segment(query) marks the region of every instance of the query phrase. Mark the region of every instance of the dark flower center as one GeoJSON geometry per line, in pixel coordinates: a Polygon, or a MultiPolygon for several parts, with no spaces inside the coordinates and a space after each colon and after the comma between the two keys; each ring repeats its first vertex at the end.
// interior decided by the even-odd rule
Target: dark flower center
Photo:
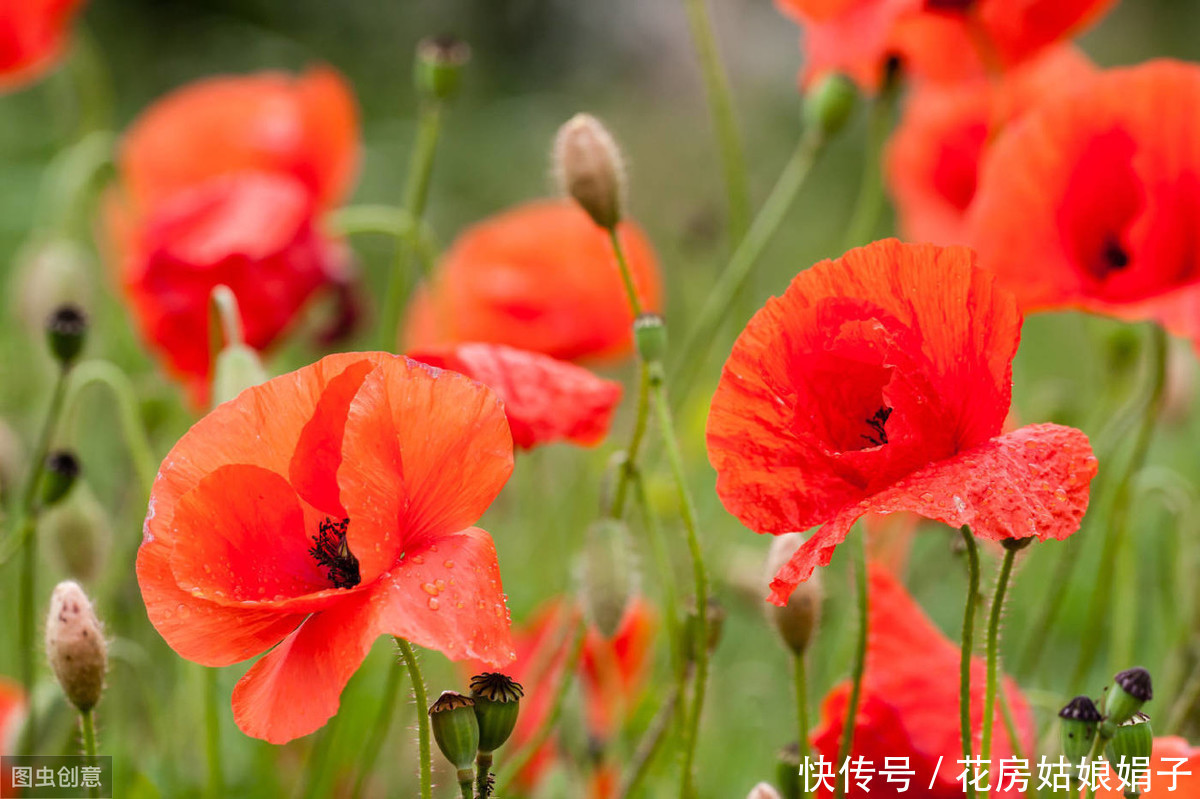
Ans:
{"type": "Polygon", "coordinates": [[[1103,281],[1111,273],[1120,271],[1129,265],[1130,259],[1128,254],[1118,239],[1114,236],[1109,236],[1104,242],[1101,250],[1099,262],[1095,267],[1096,276],[1103,281]]]}
{"type": "Polygon", "coordinates": [[[358,560],[349,549],[347,541],[347,531],[349,519],[336,520],[327,516],[320,524],[318,533],[313,537],[314,545],[308,550],[320,566],[327,570],[327,577],[335,588],[351,588],[359,584],[361,580],[358,560]]]}
{"type": "Polygon", "coordinates": [[[864,421],[871,431],[869,434],[862,434],[862,438],[869,442],[873,446],[881,446],[888,443],[888,437],[885,425],[892,412],[892,408],[884,406],[878,409],[872,416],[864,421]]]}
{"type": "Polygon", "coordinates": [[[966,12],[975,4],[975,0],[926,0],[925,4],[926,10],[934,12],[966,12]]]}

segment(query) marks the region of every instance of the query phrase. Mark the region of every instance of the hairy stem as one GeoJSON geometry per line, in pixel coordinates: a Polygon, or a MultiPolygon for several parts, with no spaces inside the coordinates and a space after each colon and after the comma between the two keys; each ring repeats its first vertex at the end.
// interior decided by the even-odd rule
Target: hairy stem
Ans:
{"type": "Polygon", "coordinates": [[[1006,593],[1011,577],[1018,549],[1006,549],[992,601],[987,632],[986,655],[986,676],[980,757],[983,762],[990,762],[993,723],[999,671],[999,650],[1000,630],[1006,593]]]}
{"type": "MultiPolygon", "coordinates": [[[[979,591],[980,573],[979,557],[976,543],[968,526],[964,525],[961,531],[967,557],[968,571],[968,586],[963,619],[960,664],[960,730],[964,759],[968,764],[972,761],[973,735],[971,720],[971,672],[976,604],[979,591]]],[[[973,799],[976,795],[975,782],[969,777],[966,783],[966,793],[973,799]]]]}
{"type": "Polygon", "coordinates": [[[424,681],[416,655],[411,645],[406,639],[395,637],[396,645],[410,676],[413,694],[417,707],[420,793],[421,799],[432,799],[432,767],[431,744],[431,726],[427,710],[429,705],[424,681]]]}

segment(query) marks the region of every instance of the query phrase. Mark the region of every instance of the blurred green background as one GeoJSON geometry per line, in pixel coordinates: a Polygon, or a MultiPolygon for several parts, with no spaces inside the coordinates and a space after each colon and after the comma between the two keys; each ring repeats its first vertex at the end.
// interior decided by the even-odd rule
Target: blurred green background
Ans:
{"type": "MultiPolygon", "coordinates": [[[[399,203],[414,126],[414,99],[410,75],[414,44],[425,35],[453,31],[474,48],[464,92],[445,119],[428,216],[443,244],[466,225],[516,202],[550,193],[548,146],[557,127],[576,111],[591,111],[611,126],[630,164],[632,210],[658,248],[668,285],[668,319],[678,341],[728,256],[721,175],[699,72],[681,0],[508,0],[420,2],[377,0],[91,0],[82,16],[82,58],[96,58],[105,74],[82,111],[75,102],[77,69],[67,64],[34,88],[0,98],[0,410],[27,453],[41,420],[52,373],[34,313],[53,292],[26,274],[44,175],[52,158],[73,140],[86,112],[118,131],[155,98],[189,80],[212,74],[330,63],[350,78],[361,106],[365,151],[354,203],[399,203]]],[[[729,621],[717,652],[699,758],[702,796],[739,797],[773,773],[775,752],[795,737],[787,655],[764,622],[762,559],[768,542],[743,529],[717,502],[702,440],[706,408],[728,346],[749,315],[799,270],[836,252],[854,201],[863,161],[862,111],[825,155],[758,268],[750,300],[737,309],[678,420],[700,510],[703,542],[729,621]]],[[[121,444],[112,401],[100,390],[86,396],[65,440],[81,450],[87,486],[108,525],[106,576],[89,583],[114,641],[109,691],[99,708],[101,752],[113,755],[124,796],[193,796],[203,785],[201,669],[176,657],[147,623],[131,567],[145,502],[121,444]]],[[[1180,346],[1171,371],[1179,400],[1163,422],[1135,495],[1133,545],[1121,560],[1121,612],[1137,614],[1135,650],[1161,686],[1151,711],[1164,716],[1195,663],[1197,427],[1192,396],[1195,356],[1180,346]]],[[[519,457],[513,481],[481,524],[496,538],[513,616],[518,623],[543,600],[573,588],[572,561],[596,507],[605,461],[628,438],[628,407],[609,441],[592,452],[558,446],[519,457]]],[[[1138,387],[1139,353],[1147,331],[1074,314],[1030,318],[1015,369],[1015,410],[1022,423],[1053,420],[1097,434],[1138,387]]],[[[798,30],[765,0],[719,0],[711,9],[733,87],[756,206],[766,194],[799,137],[798,30]]],[[[352,780],[390,659],[390,645],[382,639],[345,692],[338,725],[279,749],[240,735],[223,701],[222,731],[230,796],[334,796],[352,780]]],[[[1004,649],[1011,666],[1027,646],[1064,552],[1080,561],[1063,595],[1062,620],[1051,637],[1034,641],[1040,662],[1018,675],[1044,723],[1065,700],[1082,637],[1107,632],[1083,630],[1109,499],[1101,489],[1083,531],[1068,544],[1032,547],[1013,590],[1004,649]]],[[[142,351],[90,241],[93,218],[86,212],[72,231],[88,260],[86,280],[76,285],[95,319],[88,355],[110,359],[129,372],[160,458],[191,421],[179,395],[142,351]]],[[[1125,0],[1080,41],[1101,65],[1128,64],[1158,56],[1195,57],[1200,34],[1200,4],[1173,0],[1125,0]]],[[[929,525],[910,559],[908,584],[930,614],[956,639],[965,581],[951,531],[929,525]]],[[[828,570],[825,621],[813,650],[811,695],[815,701],[848,673],[853,633],[848,556],[841,552],[828,570]]],[[[408,702],[398,713],[371,786],[377,796],[415,795],[413,709],[408,702]]],[[[587,758],[576,701],[564,721],[567,762],[542,789],[545,796],[570,795],[587,758]]],[[[0,674],[15,675],[15,566],[0,567],[0,674]]],[[[40,748],[47,753],[73,748],[73,721],[44,668],[39,704],[53,714],[40,748]]],[[[390,240],[361,236],[354,241],[370,296],[377,296],[393,257],[390,240]]],[[[656,471],[652,487],[681,560],[684,553],[670,483],[656,471]]],[[[431,693],[463,687],[457,670],[436,653],[424,656],[431,693]]],[[[663,695],[653,687],[628,727],[618,759],[626,759],[663,695]]],[[[299,336],[269,362],[275,374],[309,362],[319,355],[299,336]]],[[[65,570],[48,539],[39,590],[43,600],[65,570]]],[[[677,768],[674,757],[663,757],[648,795],[670,795],[677,768]]],[[[1124,460],[1126,438],[1118,435],[1101,451],[1102,477],[1124,460]]],[[[1115,666],[1102,657],[1084,687],[1097,694],[1115,666]]],[[[657,653],[656,686],[666,685],[666,644],[657,653]]],[[[220,675],[226,699],[243,666],[220,675]]],[[[439,796],[453,793],[449,771],[442,770],[439,796]]],[[[661,589],[647,573],[643,590],[655,598],[661,589]]],[[[876,234],[892,233],[886,218],[876,234]]]]}

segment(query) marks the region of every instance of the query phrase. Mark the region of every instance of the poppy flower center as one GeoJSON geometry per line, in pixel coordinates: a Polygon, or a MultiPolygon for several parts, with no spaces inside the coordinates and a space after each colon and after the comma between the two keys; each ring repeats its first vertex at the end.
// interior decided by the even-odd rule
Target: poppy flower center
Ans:
{"type": "Polygon", "coordinates": [[[348,519],[335,520],[331,517],[327,517],[320,523],[318,532],[313,538],[314,544],[308,551],[322,568],[326,569],[328,578],[335,588],[351,588],[359,584],[361,580],[358,560],[349,549],[347,538],[348,519]]]}
{"type": "Polygon", "coordinates": [[[865,420],[870,432],[861,435],[873,447],[888,444],[888,437],[886,429],[886,423],[892,412],[892,407],[881,406],[871,417],[865,420]]]}
{"type": "Polygon", "coordinates": [[[977,0],[926,0],[925,7],[927,11],[936,12],[968,12],[977,0]]]}

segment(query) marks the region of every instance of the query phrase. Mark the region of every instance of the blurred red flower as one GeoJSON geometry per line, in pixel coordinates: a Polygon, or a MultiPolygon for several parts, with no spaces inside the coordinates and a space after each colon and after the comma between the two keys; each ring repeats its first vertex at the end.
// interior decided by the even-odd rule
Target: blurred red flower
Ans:
{"type": "Polygon", "coordinates": [[[1001,435],[1011,399],[1011,361],[1016,351],[1022,318],[1013,297],[998,287],[994,276],[975,267],[973,253],[965,248],[906,244],[887,239],[800,272],[781,298],[773,298],[753,317],[734,345],[712,402],[707,433],[710,460],[717,472],[717,491],[725,507],[756,532],[780,534],[821,525],[772,580],[770,601],[781,605],[817,565],[826,565],[856,520],[868,512],[886,514],[907,510],[952,526],[969,525],[979,537],[1061,539],[1076,531],[1087,505],[1090,483],[1098,465],[1082,432],[1053,424],[1032,425],[1001,435]]]}
{"type": "MultiPolygon", "coordinates": [[[[405,332],[406,349],[417,350],[468,341],[500,343],[566,360],[615,358],[632,352],[632,316],[608,235],[573,201],[545,200],[526,203],[485,220],[461,234],[438,266],[430,285],[420,288],[409,309],[405,332]]],[[[660,310],[661,292],[657,263],[649,240],[633,222],[624,222],[618,227],[638,292],[647,311],[660,310]]]]}
{"type": "Polygon", "coordinates": [[[889,61],[897,60],[905,72],[921,80],[951,82],[1012,68],[1051,44],[1068,38],[1098,19],[1115,0],[777,0],[777,5],[804,28],[803,44],[807,62],[801,78],[804,83],[833,70],[849,75],[865,88],[872,89],[879,85],[889,61]]]}
{"type": "MultiPolygon", "coordinates": [[[[585,722],[591,742],[601,748],[613,739],[641,696],[653,655],[653,637],[657,628],[657,617],[651,605],[640,597],[633,600],[613,637],[607,640],[595,629],[586,630],[578,674],[585,705],[585,722]]],[[[507,673],[525,686],[526,693],[513,737],[508,745],[514,752],[533,738],[546,723],[552,710],[553,700],[564,676],[571,643],[570,634],[582,616],[581,611],[564,600],[554,599],[536,610],[527,623],[513,633],[517,656],[507,673]]],[[[516,777],[516,783],[523,791],[532,792],[558,758],[555,741],[550,737],[516,777]]],[[[602,763],[589,782],[590,796],[609,796],[616,785],[612,771],[602,763]]]]}
{"type": "MultiPolygon", "coordinates": [[[[18,683],[0,675],[0,755],[10,755],[16,753],[21,728],[25,717],[26,707],[24,692],[18,683]]],[[[0,786],[11,785],[10,769],[6,766],[0,773],[0,786]]]]}
{"type": "Polygon", "coordinates": [[[233,695],[234,718],[245,733],[277,744],[314,731],[337,711],[340,692],[380,634],[395,634],[456,659],[475,658],[497,667],[509,663],[513,653],[495,549],[487,532],[469,526],[483,513],[509,477],[512,467],[511,436],[499,402],[490,390],[457,374],[380,352],[335,355],[248,390],[201,419],[167,455],[154,486],[137,563],[138,580],[151,622],[177,654],[207,666],[226,666],[266,652],[238,683],[233,695]]]}
{"type": "MultiPolygon", "coordinates": [[[[963,769],[956,764],[962,757],[959,691],[960,651],[929,619],[900,582],[885,569],[873,564],[869,573],[868,650],[859,710],[856,719],[851,757],[882,767],[886,758],[909,757],[908,769],[914,771],[913,785],[927,799],[952,799],[963,796],[963,787],[957,778],[963,769]],[[930,778],[938,774],[930,789],[930,778]]],[[[821,722],[812,737],[814,749],[828,762],[836,763],[852,684],[847,680],[834,688],[822,703],[821,722]]],[[[1002,688],[1012,710],[1023,756],[1029,758],[1034,749],[1036,731],[1032,714],[1014,681],[1004,678],[1002,688]]],[[[972,659],[971,725],[976,738],[982,729],[985,665],[981,658],[972,659]]],[[[1002,719],[994,720],[991,763],[1015,756],[1002,719]]],[[[871,779],[869,796],[902,797],[913,795],[899,790],[903,786],[878,776],[871,779]]],[[[1025,792],[1001,788],[995,780],[1004,774],[992,774],[993,797],[1020,797],[1025,792]]],[[[865,795],[852,780],[847,796],[865,795]]],[[[834,795],[823,787],[818,796],[834,795]]]]}
{"type": "Polygon", "coordinates": [[[979,252],[981,265],[997,274],[1026,310],[1077,308],[1133,320],[1154,319],[1173,333],[1200,342],[1200,256],[1195,233],[1200,209],[1200,66],[1164,60],[1101,73],[1080,85],[1077,90],[1035,110],[999,138],[984,160],[979,192],[968,218],[969,239],[979,252]]]}
{"type": "MultiPolygon", "coordinates": [[[[1150,793],[1157,789],[1162,793],[1168,793],[1174,790],[1173,796],[1179,799],[1200,799],[1200,748],[1192,747],[1184,738],[1169,736],[1155,738],[1149,767],[1150,793]],[[1181,774],[1172,786],[1171,772],[1181,774]]],[[[1124,799],[1124,792],[1118,789],[1120,782],[1110,766],[1108,785],[1112,787],[1108,789],[1101,786],[1096,792],[1096,799],[1124,799]]]]}
{"type": "Polygon", "coordinates": [[[207,79],[175,91],[152,106],[127,130],[117,159],[122,190],[110,194],[106,208],[108,231],[120,282],[144,336],[166,362],[169,371],[186,382],[195,405],[204,406],[210,370],[208,297],[215,285],[228,284],[239,301],[247,345],[266,349],[293,321],[306,302],[322,287],[344,287],[351,275],[348,251],[319,230],[320,215],[343,199],[351,186],[359,157],[357,115],[350,89],[332,69],[316,68],[297,78],[275,73],[207,79]]]}
{"type": "Polygon", "coordinates": [[[0,4],[0,92],[18,89],[39,78],[56,63],[62,54],[72,21],[83,4],[83,0],[11,0],[0,4]]]}
{"type": "Polygon", "coordinates": [[[622,394],[621,384],[601,378],[581,367],[544,355],[495,344],[467,343],[408,354],[414,360],[459,372],[490,387],[503,402],[515,445],[524,449],[562,440],[582,446],[595,446],[607,435],[613,414],[622,394]]]}
{"type": "Polygon", "coordinates": [[[896,207],[899,227],[907,240],[949,244],[966,243],[965,216],[976,192],[980,164],[987,149],[999,133],[1040,102],[1066,92],[1095,71],[1090,62],[1074,47],[1063,45],[1051,49],[995,79],[981,78],[948,85],[924,83],[915,87],[886,151],[886,176],[896,207]]]}

